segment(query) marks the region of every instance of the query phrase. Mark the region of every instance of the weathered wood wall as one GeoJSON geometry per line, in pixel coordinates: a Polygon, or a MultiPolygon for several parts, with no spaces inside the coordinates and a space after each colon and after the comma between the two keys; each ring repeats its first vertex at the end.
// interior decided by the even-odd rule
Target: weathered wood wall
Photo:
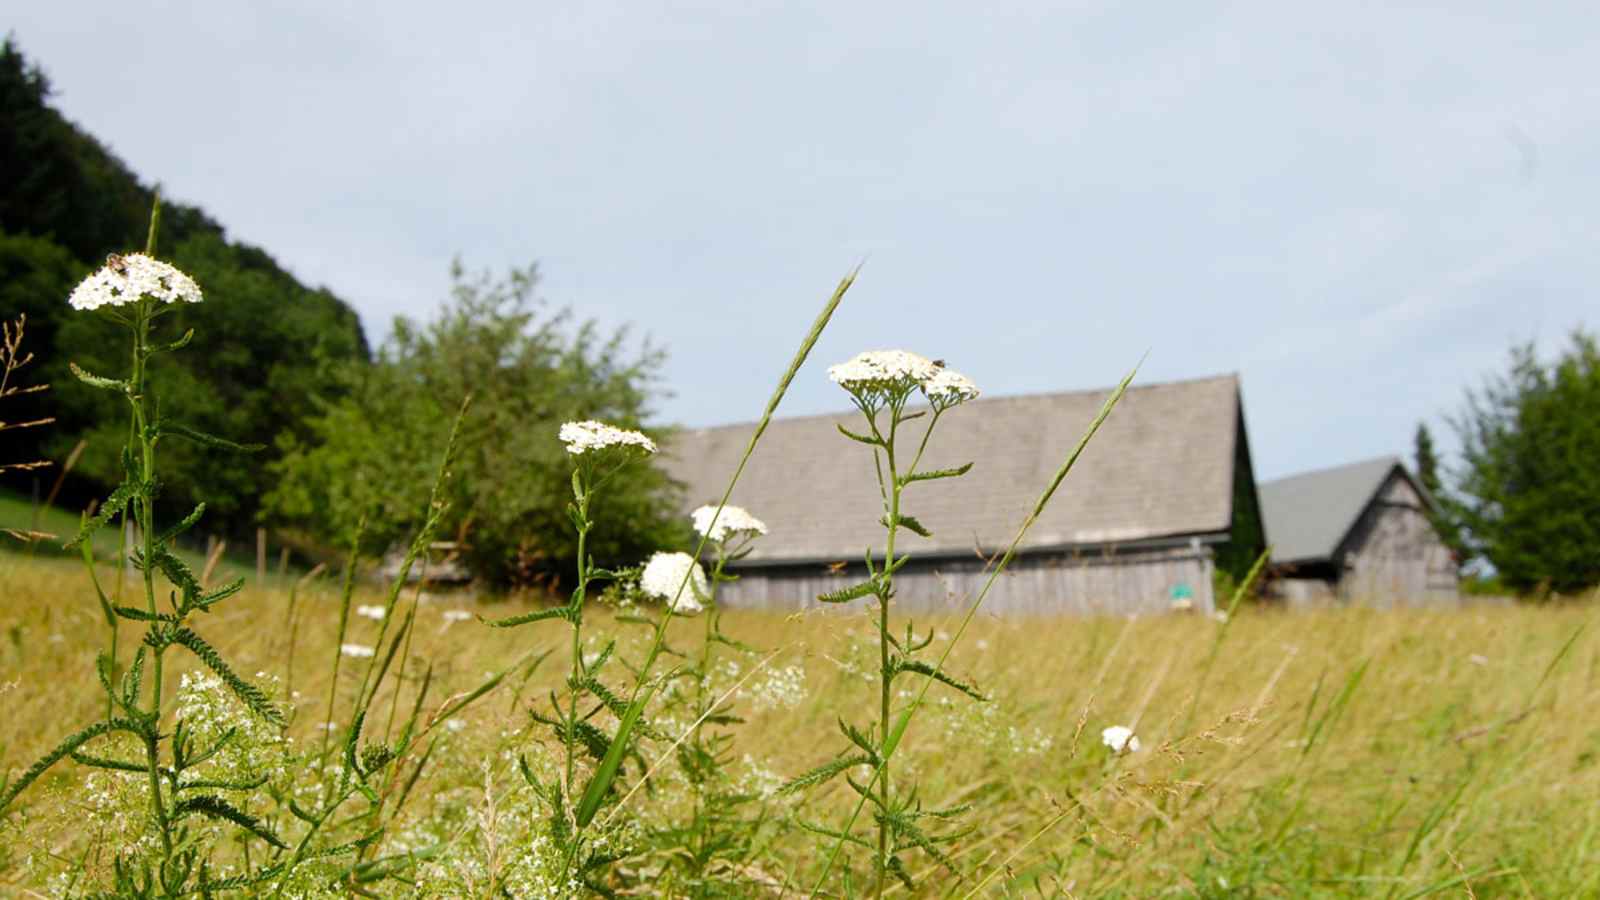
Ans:
{"type": "MultiPolygon", "coordinates": [[[[1193,610],[1208,614],[1215,610],[1212,582],[1213,562],[1208,548],[1187,546],[1167,549],[1085,554],[1043,553],[1021,555],[1012,562],[985,599],[981,610],[986,614],[1016,616],[1076,614],[1081,615],[1107,614],[1120,615],[1166,612],[1171,608],[1173,588],[1186,583],[1192,592],[1193,610]]],[[[718,601],[732,607],[789,610],[841,607],[816,602],[817,594],[840,590],[865,578],[865,567],[857,563],[835,573],[820,565],[746,567],[739,570],[740,580],[720,587],[718,601]]],[[[968,559],[914,560],[896,573],[896,608],[912,614],[963,612],[988,578],[983,562],[975,557],[968,559]]],[[[843,606],[850,609],[872,601],[868,598],[843,606]]]]}
{"type": "Polygon", "coordinates": [[[1343,558],[1345,572],[1338,589],[1341,600],[1383,607],[1447,605],[1459,601],[1458,575],[1450,553],[1426,515],[1423,500],[1407,480],[1393,476],[1351,531],[1343,558]]]}

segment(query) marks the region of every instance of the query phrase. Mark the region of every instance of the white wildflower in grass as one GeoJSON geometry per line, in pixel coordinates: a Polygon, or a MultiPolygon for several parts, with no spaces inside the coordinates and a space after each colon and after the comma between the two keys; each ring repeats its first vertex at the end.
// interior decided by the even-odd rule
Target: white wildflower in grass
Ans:
{"type": "Polygon", "coordinates": [[[375,654],[375,648],[366,645],[351,643],[345,643],[340,646],[340,653],[344,656],[354,658],[372,658],[375,654]]]}
{"type": "Polygon", "coordinates": [[[743,791],[767,799],[775,797],[786,780],[783,776],[763,766],[749,754],[744,754],[742,761],[745,772],[739,784],[743,791]]]}
{"type": "Polygon", "coordinates": [[[379,621],[383,620],[386,615],[386,609],[381,605],[358,605],[356,609],[357,615],[366,618],[379,621]]]}
{"type": "Polygon", "coordinates": [[[559,428],[559,439],[564,443],[569,454],[580,455],[588,452],[615,448],[640,450],[647,454],[656,453],[656,446],[650,438],[640,432],[620,428],[597,421],[566,422],[559,428]]]}
{"type": "Polygon", "coordinates": [[[804,668],[799,665],[791,665],[783,668],[769,669],[752,684],[748,685],[739,692],[743,696],[748,697],[755,711],[786,710],[798,706],[806,697],[804,668]]]}
{"type": "Polygon", "coordinates": [[[442,617],[445,621],[450,623],[468,621],[473,619],[474,615],[471,611],[462,609],[451,609],[442,612],[442,617]]]}
{"type": "Polygon", "coordinates": [[[1138,753],[1141,748],[1141,742],[1131,729],[1125,726],[1116,725],[1105,728],[1102,732],[1102,743],[1116,753],[1138,753]]]}
{"type": "Polygon", "coordinates": [[[703,610],[702,600],[709,597],[709,585],[704,571],[689,554],[680,552],[656,552],[648,561],[640,576],[640,588],[647,595],[668,602],[672,610],[679,615],[691,615],[703,610]]]}
{"type": "Polygon", "coordinates": [[[733,537],[753,537],[768,534],[767,526],[742,507],[731,505],[723,506],[719,515],[717,505],[706,505],[696,509],[691,513],[694,529],[712,541],[723,541],[733,537]]]}
{"type": "Polygon", "coordinates": [[[81,310],[92,310],[107,306],[119,306],[135,303],[145,297],[162,302],[201,302],[202,294],[197,284],[186,274],[174,267],[143,254],[136,253],[109,256],[106,265],[83,280],[69,296],[69,306],[81,310]]]}
{"type": "Polygon", "coordinates": [[[926,357],[903,350],[881,350],[860,353],[848,361],[829,367],[828,374],[831,380],[855,395],[903,395],[939,374],[941,366],[926,357]]]}
{"type": "MultiPolygon", "coordinates": [[[[221,678],[206,672],[198,671],[182,675],[174,705],[174,718],[183,723],[188,734],[199,746],[216,747],[217,751],[202,764],[186,772],[185,782],[197,780],[224,780],[241,782],[262,776],[279,783],[289,776],[288,757],[282,752],[285,741],[277,725],[253,713],[237,700],[221,678]]],[[[268,679],[269,687],[276,679],[268,679]]]]}
{"type": "Polygon", "coordinates": [[[922,389],[932,405],[938,409],[948,408],[977,398],[980,392],[976,386],[967,376],[948,368],[939,368],[935,374],[921,382],[922,389]]]}

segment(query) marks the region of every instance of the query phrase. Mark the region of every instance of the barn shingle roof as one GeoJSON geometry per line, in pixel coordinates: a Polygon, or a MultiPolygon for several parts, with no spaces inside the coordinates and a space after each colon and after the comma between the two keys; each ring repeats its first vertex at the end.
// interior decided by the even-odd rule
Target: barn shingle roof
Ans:
{"type": "Polygon", "coordinates": [[[1397,467],[1403,469],[1401,461],[1395,456],[1385,456],[1344,465],[1302,473],[1261,484],[1259,488],[1265,531],[1275,562],[1286,563],[1331,560],[1365,508],[1397,467]]]}
{"type": "MultiPolygon", "coordinates": [[[[1230,529],[1236,435],[1239,431],[1239,379],[1227,375],[1130,388],[1029,534],[1024,550],[1060,547],[1095,547],[1156,538],[1216,534],[1230,529]]],[[[960,406],[942,418],[921,468],[927,470],[976,463],[966,477],[911,485],[905,493],[903,513],[915,516],[934,533],[930,540],[908,535],[904,547],[920,557],[966,555],[1005,546],[1047,482],[1108,397],[1110,389],[982,399],[960,406]]],[[[884,535],[871,450],[838,434],[835,423],[860,431],[856,412],[772,421],[729,502],[748,508],[771,528],[747,561],[772,564],[860,559],[869,547],[881,550],[884,535]]],[[[718,500],[755,426],[746,424],[679,432],[663,451],[668,473],[685,484],[688,508],[718,500]]],[[[908,425],[919,438],[924,418],[908,425]]]]}

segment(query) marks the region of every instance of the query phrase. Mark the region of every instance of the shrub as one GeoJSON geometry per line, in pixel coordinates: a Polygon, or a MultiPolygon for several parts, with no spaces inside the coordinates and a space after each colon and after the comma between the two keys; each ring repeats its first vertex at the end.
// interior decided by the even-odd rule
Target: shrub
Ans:
{"type": "MultiPolygon", "coordinates": [[[[514,270],[501,280],[468,275],[457,265],[450,301],[433,321],[423,325],[401,317],[372,365],[347,365],[337,373],[346,392],[310,420],[310,436],[287,435],[282,439],[283,459],[273,467],[277,482],[265,501],[275,518],[304,527],[329,543],[347,544],[364,518],[368,541],[383,548],[415,529],[425,500],[429,451],[441,442],[455,407],[469,391],[475,400],[462,428],[459,458],[447,489],[452,508],[442,530],[464,537],[466,559],[476,574],[505,587],[557,573],[572,585],[574,544],[564,508],[571,491],[564,452],[551,436],[565,420],[600,418],[634,428],[649,414],[649,398],[663,355],[648,345],[631,353],[626,330],[603,334],[594,322],[575,322],[567,309],[552,310],[534,299],[537,269],[514,270]]],[[[680,541],[682,530],[669,525],[673,499],[666,476],[642,466],[607,491],[590,512],[599,528],[586,551],[605,561],[634,558],[656,546],[680,541]]]]}

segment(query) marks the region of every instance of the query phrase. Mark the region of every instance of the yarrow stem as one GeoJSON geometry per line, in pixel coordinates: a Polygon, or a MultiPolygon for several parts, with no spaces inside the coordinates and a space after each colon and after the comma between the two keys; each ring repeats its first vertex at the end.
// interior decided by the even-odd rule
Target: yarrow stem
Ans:
{"type": "MultiPolygon", "coordinates": [[[[940,672],[990,591],[1014,558],[1018,547],[1044,510],[1090,441],[1121,399],[1138,371],[1136,366],[1122,380],[1108,397],[1079,440],[1055,472],[1018,528],[1004,553],[992,567],[977,594],[968,605],[959,624],[934,665],[940,672]]],[[[911,701],[901,713],[892,730],[882,758],[873,771],[849,818],[831,847],[823,868],[807,896],[818,896],[849,835],[865,806],[868,794],[883,775],[886,765],[898,748],[914,715],[923,704],[933,680],[927,679],[922,682],[911,701]]]]}
{"type": "MultiPolygon", "coordinates": [[[[136,521],[142,541],[142,573],[147,613],[154,617],[157,613],[154,580],[155,534],[153,495],[155,464],[155,444],[147,415],[148,388],[146,367],[151,314],[146,302],[141,300],[135,308],[133,369],[129,394],[135,431],[140,447],[142,465],[139,476],[144,488],[140,491],[136,521]]],[[[163,846],[163,866],[170,859],[173,849],[169,823],[161,790],[159,773],[160,759],[158,739],[163,697],[163,669],[165,644],[158,644],[153,650],[149,716],[153,725],[144,736],[152,806],[161,834],[163,846]]]]}

